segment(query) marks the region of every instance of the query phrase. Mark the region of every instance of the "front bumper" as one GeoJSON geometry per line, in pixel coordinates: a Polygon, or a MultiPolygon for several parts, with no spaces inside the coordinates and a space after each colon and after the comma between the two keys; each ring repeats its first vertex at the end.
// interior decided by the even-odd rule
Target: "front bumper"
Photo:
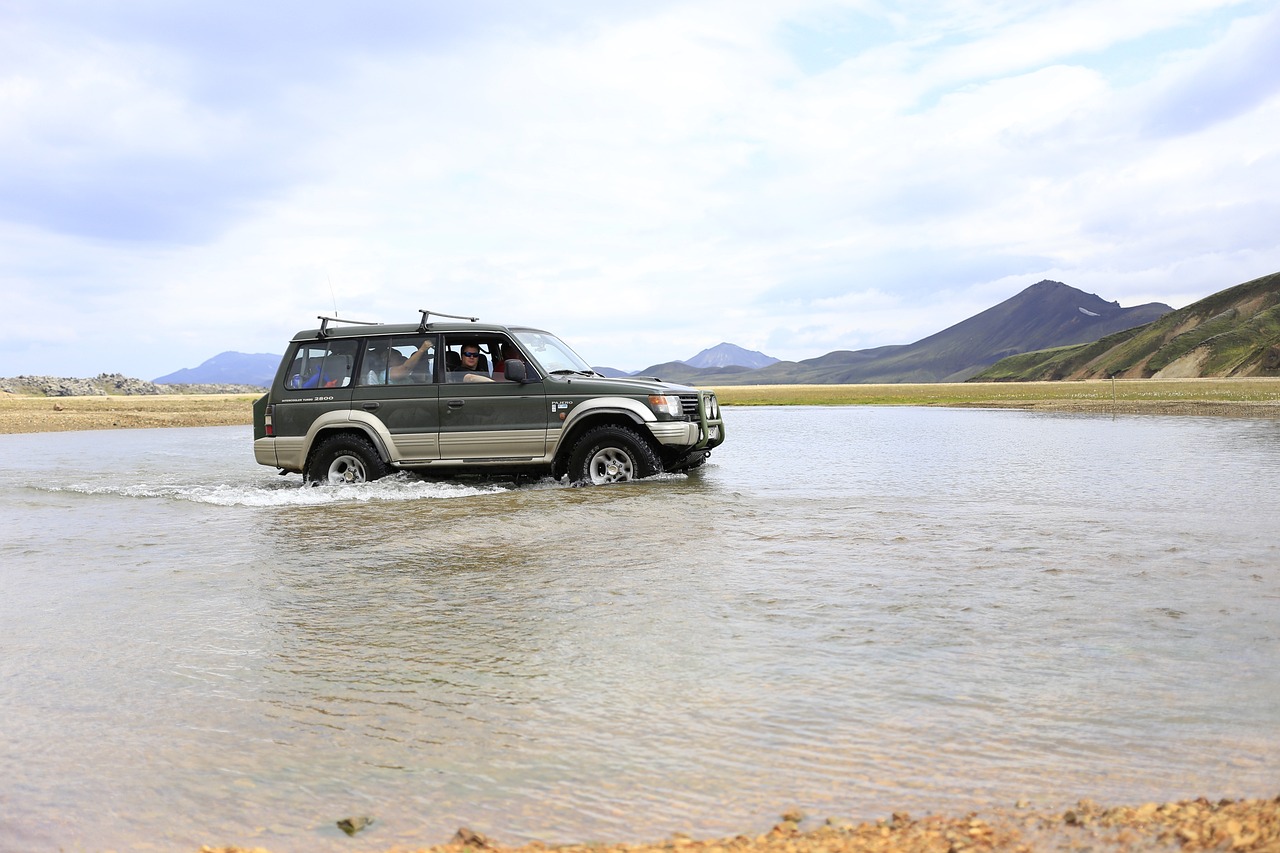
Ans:
{"type": "Polygon", "coordinates": [[[653,436],[662,446],[680,448],[690,451],[709,450],[720,445],[725,440],[725,428],[713,392],[701,391],[698,396],[696,417],[690,414],[690,420],[668,421],[653,421],[646,424],[653,436]],[[717,416],[709,418],[707,412],[711,412],[717,416]]]}
{"type": "Polygon", "coordinates": [[[699,440],[699,425],[695,423],[677,421],[667,422],[659,422],[655,421],[646,424],[654,438],[663,446],[680,447],[693,447],[699,440]]]}

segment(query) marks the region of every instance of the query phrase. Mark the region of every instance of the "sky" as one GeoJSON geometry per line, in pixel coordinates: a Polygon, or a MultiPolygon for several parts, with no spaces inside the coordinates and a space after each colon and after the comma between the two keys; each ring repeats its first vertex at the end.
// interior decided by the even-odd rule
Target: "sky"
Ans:
{"type": "Polygon", "coordinates": [[[321,313],[379,322],[416,322],[420,308],[544,328],[561,335],[592,364],[635,370],[728,342],[786,360],[920,340],[1049,278],[1127,306],[1156,301],[1178,307],[1280,268],[1280,5],[1254,0],[904,0],[467,0],[309,0],[190,2],[179,0],[0,0],[0,375],[157,377],[228,351],[277,354],[321,313]]]}

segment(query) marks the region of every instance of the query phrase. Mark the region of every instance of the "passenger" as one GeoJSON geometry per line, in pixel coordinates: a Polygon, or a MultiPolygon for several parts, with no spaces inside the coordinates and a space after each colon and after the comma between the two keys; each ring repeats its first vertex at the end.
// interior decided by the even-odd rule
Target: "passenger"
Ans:
{"type": "Polygon", "coordinates": [[[331,372],[332,365],[327,363],[333,359],[324,359],[320,366],[307,378],[303,381],[299,387],[308,389],[345,387],[351,378],[338,372],[331,372]]]}
{"type": "Polygon", "coordinates": [[[387,359],[385,351],[371,346],[366,352],[364,361],[365,375],[362,384],[369,386],[386,384],[386,365],[387,359]]]}
{"type": "MultiPolygon", "coordinates": [[[[392,360],[401,359],[400,364],[393,364],[388,370],[388,375],[391,382],[405,382],[413,379],[415,371],[422,363],[425,358],[428,365],[433,349],[431,340],[425,340],[407,359],[393,347],[390,351],[392,360]]],[[[430,375],[420,376],[423,381],[430,381],[430,375]]]]}
{"type": "Polygon", "coordinates": [[[499,357],[495,360],[493,372],[493,379],[499,381],[506,381],[505,372],[505,368],[507,360],[522,360],[522,356],[519,352],[512,344],[506,343],[502,343],[499,348],[499,357]]]}
{"type": "Polygon", "coordinates": [[[462,382],[488,382],[493,381],[481,362],[482,355],[478,342],[465,342],[460,349],[460,356],[461,362],[453,379],[462,382]]]}

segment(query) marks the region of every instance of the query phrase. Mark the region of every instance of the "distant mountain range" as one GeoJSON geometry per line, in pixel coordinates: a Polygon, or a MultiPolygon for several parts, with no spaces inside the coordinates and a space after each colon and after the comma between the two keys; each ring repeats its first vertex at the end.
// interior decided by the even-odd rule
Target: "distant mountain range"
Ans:
{"type": "Polygon", "coordinates": [[[715,346],[704,350],[684,362],[691,367],[700,368],[742,367],[754,369],[766,367],[781,360],[756,351],[747,350],[733,344],[723,342],[715,346]]]}
{"type": "Polygon", "coordinates": [[[975,381],[1071,380],[1105,378],[1161,378],[1263,376],[1280,376],[1280,273],[1274,273],[1219,292],[1140,327],[1110,334],[1094,342],[1010,356],[973,377],[975,381]]]}
{"type": "Polygon", "coordinates": [[[852,351],[839,351],[797,362],[780,361],[759,369],[737,366],[700,369],[682,361],[653,365],[637,374],[701,385],[919,383],[964,381],[1008,355],[1052,347],[1091,342],[1114,332],[1146,324],[1173,310],[1169,305],[1154,303],[1128,308],[1058,282],[1045,280],[1029,287],[1013,297],[970,318],[915,343],[852,351]]]}
{"type": "MultiPolygon", "coordinates": [[[[731,343],[723,342],[713,347],[705,349],[691,358],[678,363],[694,368],[711,368],[734,367],[752,369],[763,367],[779,362],[779,359],[764,354],[757,351],[747,350],[731,343]]],[[[597,372],[610,377],[621,377],[646,374],[646,371],[624,371],[609,367],[593,367],[597,372]]]]}
{"type": "MultiPolygon", "coordinates": [[[[1174,310],[1166,304],[1153,303],[1127,308],[1059,282],[1045,280],[978,314],[915,343],[851,351],[843,350],[796,362],[784,361],[725,342],[706,349],[686,361],[672,361],[629,372],[606,367],[595,368],[607,376],[656,376],[666,380],[699,385],[921,383],[965,381],[1011,356],[1110,340],[1163,318],[1174,310]]],[[[180,370],[154,380],[158,384],[191,383],[232,383],[268,386],[281,360],[279,355],[224,352],[195,368],[180,370]]],[[[1015,378],[1012,371],[1002,378],[1015,378]]]]}
{"type": "Polygon", "coordinates": [[[151,380],[156,384],[240,384],[267,387],[273,381],[281,360],[281,355],[263,354],[250,354],[228,351],[213,357],[194,368],[184,368],[167,375],[151,380]]]}

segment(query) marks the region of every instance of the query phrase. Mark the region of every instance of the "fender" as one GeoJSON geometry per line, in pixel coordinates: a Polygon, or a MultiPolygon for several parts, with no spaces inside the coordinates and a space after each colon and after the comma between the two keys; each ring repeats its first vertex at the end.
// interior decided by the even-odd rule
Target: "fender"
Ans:
{"type": "Polygon", "coordinates": [[[348,423],[360,427],[366,434],[384,460],[391,464],[397,463],[401,457],[397,450],[389,432],[381,420],[371,413],[363,410],[352,408],[349,413],[348,423]]]}
{"type": "Polygon", "coordinates": [[[380,430],[372,426],[366,413],[359,412],[360,417],[356,417],[356,412],[349,410],[338,410],[324,413],[315,419],[299,446],[297,458],[287,460],[282,453],[279,466],[287,470],[302,471],[311,450],[315,445],[320,434],[336,430],[349,430],[353,427],[366,435],[372,442],[383,459],[391,461],[387,451],[389,437],[384,428],[380,430]]]}
{"type": "Polygon", "coordinates": [[[606,412],[624,414],[638,424],[658,420],[648,406],[636,400],[624,397],[594,397],[575,404],[571,409],[562,425],[562,430],[569,431],[576,421],[585,415],[606,412]]]}
{"type": "MultiPolygon", "coordinates": [[[[626,397],[595,397],[574,404],[569,411],[565,421],[557,427],[554,423],[550,426],[548,433],[551,455],[558,455],[564,436],[572,434],[577,426],[587,419],[600,415],[620,415],[638,425],[657,421],[656,417],[646,404],[626,397]],[[558,435],[553,435],[558,430],[558,435]]],[[[547,399],[552,399],[552,394],[547,399]]]]}

